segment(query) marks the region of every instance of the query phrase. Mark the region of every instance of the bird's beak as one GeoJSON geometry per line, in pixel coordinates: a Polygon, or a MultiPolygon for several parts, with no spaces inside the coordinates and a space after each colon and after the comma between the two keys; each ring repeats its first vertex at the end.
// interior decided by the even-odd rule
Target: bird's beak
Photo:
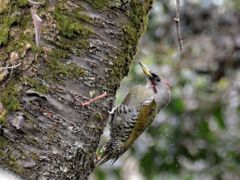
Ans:
{"type": "Polygon", "coordinates": [[[152,76],[151,72],[150,71],[146,66],[147,65],[142,64],[144,63],[139,62],[140,65],[145,75],[149,78],[153,77],[152,76]]]}

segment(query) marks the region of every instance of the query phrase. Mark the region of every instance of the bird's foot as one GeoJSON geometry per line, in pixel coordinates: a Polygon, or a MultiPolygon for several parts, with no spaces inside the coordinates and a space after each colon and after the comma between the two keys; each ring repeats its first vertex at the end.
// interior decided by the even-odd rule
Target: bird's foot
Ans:
{"type": "Polygon", "coordinates": [[[108,113],[110,114],[114,114],[115,110],[116,112],[117,107],[113,107],[110,112],[109,110],[108,113]]]}

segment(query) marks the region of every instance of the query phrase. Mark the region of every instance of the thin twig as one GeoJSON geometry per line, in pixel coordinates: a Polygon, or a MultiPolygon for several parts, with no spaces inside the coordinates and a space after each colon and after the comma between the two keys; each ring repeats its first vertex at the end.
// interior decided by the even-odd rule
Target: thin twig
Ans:
{"type": "Polygon", "coordinates": [[[12,66],[2,67],[0,67],[0,70],[10,69],[14,69],[20,66],[22,64],[20,63],[17,64],[12,66]]]}
{"type": "Polygon", "coordinates": [[[104,93],[100,95],[95,97],[96,98],[91,99],[88,101],[81,103],[82,106],[85,106],[91,104],[91,103],[96,101],[106,96],[107,96],[107,92],[104,92],[104,93]]]}
{"type": "Polygon", "coordinates": [[[180,0],[176,0],[176,17],[174,19],[176,24],[177,36],[178,41],[180,50],[181,52],[183,49],[183,42],[181,33],[181,29],[180,16],[180,0]]]}

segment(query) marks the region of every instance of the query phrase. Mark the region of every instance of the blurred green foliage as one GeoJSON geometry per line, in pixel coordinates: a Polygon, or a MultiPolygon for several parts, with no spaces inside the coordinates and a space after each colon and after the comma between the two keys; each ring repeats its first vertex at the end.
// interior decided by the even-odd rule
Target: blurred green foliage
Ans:
{"type": "MultiPolygon", "coordinates": [[[[149,25],[146,33],[142,40],[140,50],[136,57],[137,61],[142,61],[149,66],[152,71],[156,72],[169,80],[172,86],[172,100],[168,107],[162,110],[146,133],[141,136],[130,151],[117,161],[115,165],[107,164],[97,169],[95,174],[90,179],[122,179],[126,180],[139,179],[155,180],[160,179],[180,179],[184,180],[207,179],[221,179],[225,180],[240,179],[240,64],[240,37],[239,30],[240,24],[239,1],[229,0],[218,1],[214,0],[190,0],[182,1],[182,32],[184,39],[184,50],[181,54],[178,49],[175,26],[173,19],[175,15],[175,0],[156,0],[149,18],[149,25]]],[[[144,83],[144,77],[136,62],[130,66],[129,76],[124,79],[118,92],[117,103],[119,104],[130,88],[136,84],[144,83]]]]}

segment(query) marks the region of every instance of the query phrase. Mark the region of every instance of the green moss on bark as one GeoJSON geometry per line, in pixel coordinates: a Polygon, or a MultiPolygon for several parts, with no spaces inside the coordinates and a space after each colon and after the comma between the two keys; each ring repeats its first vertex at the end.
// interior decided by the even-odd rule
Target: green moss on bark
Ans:
{"type": "Polygon", "coordinates": [[[2,27],[0,33],[0,45],[6,45],[8,40],[9,31],[9,27],[2,27]]]}
{"type": "Polygon", "coordinates": [[[152,0],[143,1],[135,0],[131,0],[130,3],[130,9],[126,10],[126,14],[129,20],[128,22],[121,22],[122,26],[122,30],[124,34],[124,40],[122,44],[123,51],[121,52],[125,52],[117,56],[117,59],[114,60],[114,65],[112,69],[110,71],[111,79],[108,86],[110,86],[112,90],[113,89],[118,87],[118,80],[123,78],[128,72],[128,67],[136,52],[137,48],[136,48],[139,40],[142,35],[145,31],[147,24],[148,17],[148,13],[151,7],[152,1],[152,0]],[[118,69],[122,69],[121,73],[118,69]]]}
{"type": "Polygon", "coordinates": [[[81,24],[77,22],[71,22],[71,19],[66,16],[62,15],[61,12],[60,12],[56,10],[54,14],[57,21],[58,21],[57,28],[59,30],[60,34],[68,38],[74,38],[80,35],[86,37],[84,36],[88,36],[92,33],[91,29],[85,27],[81,24]]]}
{"type": "Polygon", "coordinates": [[[87,2],[91,4],[94,9],[102,10],[108,8],[109,6],[112,2],[112,0],[93,0],[95,1],[90,0],[86,0],[87,2]]]}
{"type": "Polygon", "coordinates": [[[7,111],[15,111],[20,109],[20,102],[19,104],[20,93],[14,81],[13,81],[9,83],[2,92],[0,96],[0,100],[2,103],[4,107],[7,111]]]}
{"type": "Polygon", "coordinates": [[[95,119],[99,121],[102,121],[103,119],[102,114],[100,113],[96,113],[95,115],[95,119]]]}
{"type": "Polygon", "coordinates": [[[87,2],[90,4],[91,4],[92,7],[97,10],[105,10],[112,7],[115,7],[120,6],[118,5],[122,3],[121,0],[84,0],[87,2]]]}
{"type": "Polygon", "coordinates": [[[136,29],[140,30],[141,31],[136,31],[141,33],[145,30],[148,17],[148,13],[152,5],[153,1],[153,0],[140,1],[138,0],[131,0],[130,3],[131,10],[129,11],[128,12],[128,16],[130,17],[131,21],[136,29]]]}
{"type": "Polygon", "coordinates": [[[4,108],[0,114],[0,125],[4,125],[6,122],[6,114],[7,114],[5,109],[4,108]]]}
{"type": "Polygon", "coordinates": [[[19,22],[19,18],[20,17],[16,16],[11,15],[11,16],[4,17],[2,22],[1,23],[2,25],[0,27],[1,28],[0,35],[0,46],[2,45],[6,45],[8,41],[10,29],[13,24],[19,22]]]}
{"type": "Polygon", "coordinates": [[[28,5],[28,0],[17,0],[17,3],[19,7],[23,7],[27,5],[28,5]]]}
{"type": "Polygon", "coordinates": [[[76,8],[73,12],[77,20],[81,21],[85,23],[89,23],[90,24],[94,22],[92,18],[85,14],[81,9],[82,8],[76,8]]]}
{"type": "Polygon", "coordinates": [[[4,149],[7,147],[8,143],[7,139],[1,136],[0,137],[0,160],[1,158],[4,154],[4,149]]]}
{"type": "Polygon", "coordinates": [[[18,162],[14,155],[9,155],[9,158],[7,162],[5,163],[8,164],[10,166],[10,170],[11,168],[17,173],[23,173],[24,171],[24,170],[18,162]]]}
{"type": "MultiPolygon", "coordinates": [[[[82,9],[78,8],[74,9],[75,10],[70,10],[63,7],[61,3],[59,3],[56,7],[55,11],[54,12],[54,16],[57,22],[57,30],[59,31],[59,35],[58,40],[56,43],[60,48],[68,50],[79,55],[83,50],[88,48],[89,47],[89,43],[88,39],[95,34],[94,30],[87,26],[81,23],[81,19],[84,19],[83,14],[80,13],[82,9]],[[74,11],[75,13],[72,12],[74,11]]],[[[85,21],[90,20],[90,18],[86,19],[85,20],[85,21]]]]}
{"type": "Polygon", "coordinates": [[[130,20],[130,24],[126,26],[124,26],[123,30],[125,34],[126,44],[129,44],[131,50],[131,46],[134,47],[136,47],[136,43],[137,45],[139,39],[141,36],[145,31],[147,26],[148,14],[150,9],[153,2],[152,0],[141,1],[137,0],[131,0],[130,3],[130,10],[126,13],[130,20]]]}
{"type": "Polygon", "coordinates": [[[66,64],[62,63],[55,59],[51,59],[53,60],[49,61],[48,66],[50,72],[47,73],[48,78],[54,80],[59,80],[69,78],[75,78],[80,77],[84,75],[84,70],[79,67],[75,64],[74,63],[68,64],[66,64]]]}
{"type": "Polygon", "coordinates": [[[0,137],[0,149],[1,149],[7,146],[8,142],[9,141],[5,140],[7,139],[1,136],[0,137]]]}
{"type": "Polygon", "coordinates": [[[23,77],[21,81],[26,85],[30,86],[31,87],[36,91],[40,93],[45,94],[49,91],[49,87],[42,82],[41,80],[31,77],[23,77]]]}
{"type": "Polygon", "coordinates": [[[85,71],[85,70],[73,63],[72,62],[68,64],[66,63],[64,63],[64,58],[65,60],[68,56],[67,52],[63,50],[58,49],[54,49],[49,55],[46,69],[43,74],[44,78],[44,79],[48,80],[57,81],[61,81],[68,78],[72,79],[84,76],[86,72],[85,71]]]}

